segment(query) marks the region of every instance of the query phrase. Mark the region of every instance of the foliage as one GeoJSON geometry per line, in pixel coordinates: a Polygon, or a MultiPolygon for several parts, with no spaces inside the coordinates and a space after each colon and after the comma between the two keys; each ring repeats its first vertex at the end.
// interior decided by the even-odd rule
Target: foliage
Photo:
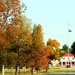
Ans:
{"type": "Polygon", "coordinates": [[[59,53],[59,49],[60,43],[56,40],[48,39],[47,44],[48,47],[49,45],[50,55],[47,57],[50,59],[58,59],[58,61],[60,56],[59,53]]]}
{"type": "Polygon", "coordinates": [[[10,65],[13,65],[13,64],[16,65],[17,63],[16,62],[17,62],[17,58],[18,58],[19,47],[20,48],[20,41],[19,41],[20,39],[18,37],[19,36],[19,29],[16,27],[12,25],[8,25],[6,26],[6,30],[5,30],[5,39],[6,39],[6,50],[8,52],[8,55],[7,55],[7,62],[9,67],[9,63],[10,65]],[[13,60],[15,60],[13,61],[13,60]],[[12,55],[12,56],[11,56],[12,55]],[[14,58],[15,57],[15,58],[14,58]],[[15,62],[14,62],[15,61],[15,62]]]}
{"type": "Polygon", "coordinates": [[[71,47],[72,51],[71,51],[75,56],[75,41],[74,41],[71,47]]]}
{"type": "Polygon", "coordinates": [[[66,52],[64,50],[60,49],[59,54],[60,52],[60,57],[62,57],[66,52]]]}
{"type": "Polygon", "coordinates": [[[33,47],[38,50],[41,51],[44,49],[44,44],[43,37],[42,28],[40,24],[38,26],[34,25],[32,36],[33,38],[33,47]]]}
{"type": "Polygon", "coordinates": [[[68,47],[65,43],[62,47],[62,51],[63,50],[66,52],[68,52],[68,47]]]}
{"type": "Polygon", "coordinates": [[[22,16],[21,19],[23,23],[21,23],[23,24],[19,26],[20,30],[19,34],[20,33],[19,37],[20,39],[20,44],[21,48],[20,49],[20,53],[22,56],[22,63],[23,61],[22,66],[29,66],[30,61],[31,51],[32,40],[31,29],[31,25],[30,27],[31,23],[31,20],[27,18],[24,16],[22,16]]]}
{"type": "Polygon", "coordinates": [[[1,30],[3,29],[0,28],[0,71],[3,64],[7,65],[6,64],[6,62],[7,52],[5,51],[6,45],[6,41],[4,37],[5,37],[5,32],[1,30]]]}
{"type": "Polygon", "coordinates": [[[34,64],[33,65],[35,68],[42,67],[38,65],[42,62],[41,56],[42,58],[42,54],[44,50],[45,44],[44,46],[43,36],[42,29],[41,25],[34,25],[32,36],[32,51],[33,49],[32,55],[32,59],[34,64]]]}
{"type": "Polygon", "coordinates": [[[1,62],[0,61],[1,66],[2,64],[6,65],[5,62],[6,64],[6,60],[7,62],[7,66],[10,65],[14,66],[12,64],[16,65],[20,65],[20,64],[22,60],[20,61],[18,61],[22,58],[20,56],[19,58],[20,52],[21,51],[19,51],[21,47],[20,44],[21,46],[20,42],[20,38],[19,37],[20,33],[18,32],[20,32],[20,28],[17,27],[20,26],[22,24],[21,15],[23,11],[24,9],[25,11],[26,6],[24,4],[20,3],[20,0],[0,0],[0,33],[1,31],[0,36],[0,56],[1,62]]]}
{"type": "Polygon", "coordinates": [[[7,54],[7,68],[11,68],[12,66],[16,66],[17,62],[16,61],[18,56],[17,53],[11,52],[7,54]]]}
{"type": "Polygon", "coordinates": [[[49,61],[51,61],[47,58],[49,55],[49,51],[48,47],[45,47],[43,53],[41,53],[41,57],[37,63],[39,63],[39,65],[42,69],[46,69],[48,66],[49,61]]]}
{"type": "Polygon", "coordinates": [[[20,3],[20,0],[2,0],[0,1],[0,6],[1,8],[0,8],[0,13],[2,14],[0,15],[0,23],[2,28],[4,27],[5,28],[6,25],[8,25],[8,24],[18,25],[18,23],[20,24],[20,16],[21,16],[22,11],[26,10],[26,6],[24,4],[20,3]],[[17,22],[19,22],[17,23],[17,22]],[[22,4],[22,5],[21,5],[22,4]],[[5,26],[4,25],[5,25],[5,26]]]}
{"type": "Polygon", "coordinates": [[[45,46],[43,36],[42,27],[39,23],[38,25],[35,24],[32,29],[31,25],[32,21],[25,16],[21,14],[26,10],[26,6],[19,1],[21,0],[0,0],[0,68],[3,64],[7,67],[15,66],[17,69],[17,66],[25,66],[29,68],[30,67],[31,67],[33,71],[33,68],[38,69],[40,68],[47,69],[48,65],[48,63],[49,63],[51,59],[59,59],[59,49],[60,43],[56,40],[49,39],[47,43],[47,46],[45,46]]]}

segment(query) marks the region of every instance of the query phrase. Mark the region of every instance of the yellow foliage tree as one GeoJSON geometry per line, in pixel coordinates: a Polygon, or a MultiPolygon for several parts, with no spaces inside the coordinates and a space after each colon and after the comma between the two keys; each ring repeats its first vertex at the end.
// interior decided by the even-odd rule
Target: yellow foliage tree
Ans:
{"type": "Polygon", "coordinates": [[[56,40],[48,39],[47,44],[47,46],[49,46],[50,53],[50,57],[49,55],[50,59],[54,59],[52,58],[57,59],[59,60],[60,55],[59,54],[59,49],[60,51],[59,46],[60,48],[60,43],[56,40]],[[54,57],[52,57],[53,54],[54,57]]]}

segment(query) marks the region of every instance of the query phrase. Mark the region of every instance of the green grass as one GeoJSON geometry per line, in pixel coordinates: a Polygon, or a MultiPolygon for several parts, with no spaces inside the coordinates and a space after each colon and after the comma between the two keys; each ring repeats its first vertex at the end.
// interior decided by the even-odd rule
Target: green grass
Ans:
{"type": "MultiPolygon", "coordinates": [[[[34,71],[34,75],[38,75],[47,74],[75,74],[75,68],[64,68],[58,67],[54,67],[50,69],[49,68],[47,72],[44,70],[40,70],[38,74],[36,74],[38,73],[34,71]]],[[[31,75],[30,70],[31,69],[26,69],[26,74],[24,74],[24,70],[22,69],[20,69],[20,74],[18,75],[31,75]]],[[[11,69],[5,69],[5,75],[12,75],[11,69]]],[[[14,71],[14,75],[15,75],[15,69],[14,71]]],[[[1,73],[0,71],[0,75],[3,75],[1,73]]]]}

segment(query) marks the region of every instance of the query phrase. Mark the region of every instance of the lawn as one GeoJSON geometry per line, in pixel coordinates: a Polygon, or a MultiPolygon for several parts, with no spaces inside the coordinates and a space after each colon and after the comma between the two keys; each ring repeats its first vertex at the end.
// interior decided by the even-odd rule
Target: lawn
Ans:
{"type": "MultiPolygon", "coordinates": [[[[38,75],[51,74],[75,74],[75,68],[66,68],[56,67],[52,67],[54,68],[49,69],[47,73],[45,70],[40,70],[38,74],[36,74],[38,73],[34,71],[34,75],[38,75]]],[[[24,74],[24,70],[22,69],[21,68],[20,73],[19,75],[31,75],[30,70],[28,69],[26,70],[26,74],[24,74]]],[[[11,70],[12,69],[5,69],[5,75],[12,75],[11,70]]],[[[15,69],[14,71],[14,75],[15,75],[15,69]]],[[[2,75],[1,72],[0,75],[2,75]]]]}

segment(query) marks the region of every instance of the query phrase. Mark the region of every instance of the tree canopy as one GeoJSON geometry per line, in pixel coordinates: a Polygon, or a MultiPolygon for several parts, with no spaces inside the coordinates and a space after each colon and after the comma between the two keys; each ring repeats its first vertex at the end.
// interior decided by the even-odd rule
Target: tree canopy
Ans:
{"type": "Polygon", "coordinates": [[[48,47],[49,45],[50,55],[51,56],[47,56],[51,59],[59,59],[60,56],[59,53],[60,48],[59,50],[60,44],[57,40],[48,39],[47,44],[48,47]]]}
{"type": "MultiPolygon", "coordinates": [[[[48,67],[49,62],[54,59],[58,59],[59,61],[59,57],[63,55],[65,50],[65,52],[67,52],[68,46],[66,45],[67,44],[63,45],[62,52],[59,47],[60,47],[60,43],[57,40],[53,39],[48,39],[47,44],[46,46],[44,42],[44,37],[42,25],[40,24],[32,24],[32,20],[31,20],[24,15],[22,13],[26,11],[26,7],[25,4],[21,3],[20,0],[0,0],[0,68],[2,65],[6,65],[7,68],[10,67],[14,66],[17,70],[17,68],[15,67],[20,66],[26,66],[27,68],[31,68],[33,71],[33,68],[38,69],[40,68],[47,69],[48,67]]],[[[72,53],[75,54],[75,41],[71,47],[72,49],[72,53]]]]}
{"type": "Polygon", "coordinates": [[[75,40],[71,46],[72,50],[71,52],[75,55],[75,40]]]}

